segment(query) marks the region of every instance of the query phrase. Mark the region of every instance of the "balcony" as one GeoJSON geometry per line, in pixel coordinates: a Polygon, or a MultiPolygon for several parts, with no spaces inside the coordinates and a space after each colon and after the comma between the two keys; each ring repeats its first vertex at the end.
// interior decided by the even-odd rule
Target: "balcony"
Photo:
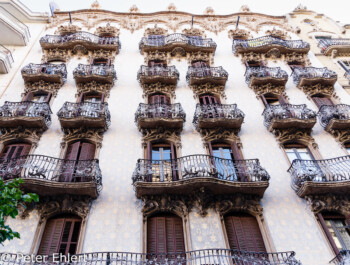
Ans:
{"type": "Polygon", "coordinates": [[[10,102],[6,101],[3,106],[0,107],[0,127],[15,127],[20,126],[32,128],[41,128],[45,130],[48,128],[51,123],[51,110],[49,104],[45,102],[41,103],[28,101],[20,102],[10,102]]]}
{"type": "Polygon", "coordinates": [[[293,69],[293,74],[292,72],[294,84],[295,83],[299,86],[297,87],[317,85],[315,84],[329,85],[333,86],[337,80],[337,75],[335,71],[329,70],[325,67],[324,68],[306,67],[297,67],[293,69]]]}
{"type": "Polygon", "coordinates": [[[174,33],[166,36],[154,35],[158,37],[156,38],[143,37],[139,44],[139,49],[142,55],[145,52],[159,51],[160,52],[170,52],[177,48],[182,48],[186,52],[195,52],[199,51],[204,52],[215,53],[216,47],[216,43],[212,39],[208,38],[204,38],[197,36],[189,36],[182,34],[178,33],[174,33]]]}
{"type": "Polygon", "coordinates": [[[258,38],[246,40],[233,40],[233,44],[232,49],[234,54],[246,53],[250,52],[259,53],[266,53],[272,49],[277,49],[282,54],[291,53],[295,52],[298,53],[307,54],[310,49],[310,44],[301,40],[285,40],[277,38],[270,36],[264,36],[258,38]]]}
{"type": "Polygon", "coordinates": [[[278,67],[270,68],[272,67],[248,67],[245,73],[245,80],[247,84],[251,87],[252,86],[259,86],[268,84],[272,84],[278,86],[285,86],[286,83],[288,79],[288,75],[287,72],[278,67]]]}
{"type": "Polygon", "coordinates": [[[77,103],[65,102],[62,108],[57,113],[60,122],[63,129],[84,127],[89,128],[101,128],[107,130],[110,124],[110,114],[108,108],[108,103],[95,103],[87,102],[77,103]]]}
{"type": "Polygon", "coordinates": [[[72,34],[64,35],[47,35],[43,36],[40,40],[40,44],[43,49],[73,49],[78,46],[82,46],[87,50],[112,50],[118,53],[121,46],[119,41],[119,37],[100,37],[96,35],[92,34],[88,32],[84,32],[80,31],[82,32],[77,32],[72,34]]]}
{"type": "Polygon", "coordinates": [[[292,179],[292,187],[301,198],[310,195],[316,195],[330,193],[347,195],[350,191],[350,156],[344,156],[335,158],[323,160],[298,160],[300,159],[293,160],[292,164],[288,171],[291,175],[292,179]]]}
{"type": "Polygon", "coordinates": [[[0,74],[5,74],[9,72],[12,65],[14,61],[12,55],[11,51],[7,49],[7,48],[0,44],[0,74]]]}
{"type": "Polygon", "coordinates": [[[350,129],[350,105],[340,104],[336,105],[325,105],[321,106],[321,107],[318,114],[322,127],[327,131],[338,130],[345,130],[350,129]]]}
{"type": "Polygon", "coordinates": [[[350,53],[350,39],[322,39],[318,41],[318,46],[321,50],[321,54],[322,53],[328,56],[329,55],[330,55],[335,51],[338,55],[342,54],[346,54],[350,53]]]}
{"type": "MultiPolygon", "coordinates": [[[[104,265],[141,264],[145,265],[160,264],[172,264],[176,265],[178,264],[187,265],[204,264],[227,265],[231,264],[272,265],[301,265],[301,263],[295,259],[295,252],[277,252],[273,253],[257,252],[251,252],[228,249],[206,249],[202,250],[198,250],[185,252],[161,253],[142,253],[120,252],[101,252],[83,253],[75,255],[71,255],[78,262],[73,264],[88,265],[88,264],[99,265],[104,265]]],[[[30,257],[34,260],[42,260],[33,255],[28,255],[8,253],[0,253],[0,259],[6,262],[4,265],[29,265],[29,263],[24,261],[24,257],[30,257]]],[[[45,257],[44,262],[39,264],[48,265],[53,263],[49,261],[51,257],[45,257]]],[[[74,263],[68,262],[60,262],[61,265],[68,265],[74,263]]]]}
{"type": "Polygon", "coordinates": [[[67,194],[82,195],[87,195],[95,199],[102,187],[102,178],[98,160],[66,160],[40,155],[27,155],[15,159],[7,160],[0,160],[0,175],[5,180],[16,178],[22,178],[23,182],[21,185],[21,189],[27,192],[33,192],[41,196],[50,196],[67,194]]]}
{"type": "Polygon", "coordinates": [[[142,84],[158,83],[158,82],[176,86],[179,78],[179,73],[175,67],[176,66],[169,66],[163,67],[159,66],[151,67],[143,65],[142,65],[139,70],[137,76],[138,81],[142,84]]]}
{"type": "Polygon", "coordinates": [[[67,74],[66,65],[64,64],[57,65],[53,64],[32,64],[32,63],[22,68],[21,72],[25,83],[33,82],[37,82],[41,80],[52,83],[59,83],[61,86],[65,82],[67,78],[67,74]]]}
{"type": "Polygon", "coordinates": [[[193,67],[189,66],[188,69],[187,73],[186,78],[187,81],[190,86],[194,85],[198,85],[202,84],[209,83],[216,85],[221,85],[225,86],[228,77],[228,73],[221,66],[219,67],[193,67]]]}
{"type": "Polygon", "coordinates": [[[196,188],[206,188],[215,195],[238,193],[251,194],[257,195],[262,197],[269,184],[269,175],[265,169],[260,166],[259,160],[255,159],[247,160],[235,160],[223,159],[206,155],[192,155],[169,160],[152,160],[138,159],[132,178],[136,193],[137,198],[147,195],[172,194],[190,195],[196,188]]]}
{"type": "Polygon", "coordinates": [[[231,129],[236,129],[240,130],[242,124],[244,119],[244,113],[239,109],[238,109],[236,104],[206,104],[208,105],[201,104],[197,104],[195,113],[193,123],[197,130],[204,129],[210,129],[220,127],[231,129]]]}
{"type": "Polygon", "coordinates": [[[341,250],[336,256],[336,257],[332,259],[329,263],[335,265],[344,265],[349,263],[350,261],[350,250],[341,250]]]}
{"type": "Polygon", "coordinates": [[[140,103],[138,108],[135,114],[135,122],[139,129],[162,127],[180,129],[182,129],[184,123],[186,119],[186,115],[184,112],[180,103],[172,104],[146,104],[140,103]]]}
{"type": "Polygon", "coordinates": [[[264,124],[268,129],[269,131],[276,130],[274,129],[280,130],[292,128],[305,129],[312,129],[316,122],[316,116],[317,116],[315,112],[307,108],[305,104],[300,105],[284,104],[278,105],[273,105],[266,107],[262,115],[264,116],[264,124]]]}
{"type": "Polygon", "coordinates": [[[83,83],[88,83],[94,81],[101,83],[114,84],[114,81],[117,79],[115,70],[113,65],[109,66],[103,65],[89,65],[79,64],[77,68],[74,69],[73,74],[75,80],[77,85],[83,83]]]}

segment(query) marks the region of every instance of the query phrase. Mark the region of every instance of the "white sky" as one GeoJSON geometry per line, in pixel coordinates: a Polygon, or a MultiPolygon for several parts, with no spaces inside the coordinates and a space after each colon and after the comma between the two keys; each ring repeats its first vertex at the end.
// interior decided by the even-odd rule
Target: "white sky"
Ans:
{"type": "MultiPolygon", "coordinates": [[[[134,4],[138,7],[140,11],[145,13],[165,10],[170,3],[174,3],[178,11],[183,11],[202,15],[207,6],[211,6],[214,10],[216,14],[229,14],[237,12],[242,5],[248,5],[252,12],[262,13],[272,15],[284,15],[291,12],[302,0],[99,0],[100,5],[105,9],[120,12],[128,12],[129,8],[134,4]]],[[[329,1],[323,0],[305,0],[301,2],[310,10],[324,14],[344,24],[350,24],[350,0],[333,0],[329,1]]],[[[66,11],[89,8],[93,0],[55,0],[61,11],[66,11]]],[[[49,12],[49,2],[52,0],[22,0],[20,1],[33,11],[49,12]]]]}

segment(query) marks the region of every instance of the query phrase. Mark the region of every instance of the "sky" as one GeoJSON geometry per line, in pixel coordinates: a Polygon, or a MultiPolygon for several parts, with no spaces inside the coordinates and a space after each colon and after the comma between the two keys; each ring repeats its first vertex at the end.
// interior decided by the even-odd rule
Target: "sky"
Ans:
{"type": "MultiPolygon", "coordinates": [[[[247,5],[252,12],[262,13],[270,15],[284,15],[293,11],[294,8],[300,4],[301,0],[214,0],[127,0],[98,0],[103,10],[104,9],[120,12],[128,12],[131,5],[136,5],[142,13],[146,13],[166,10],[170,3],[174,3],[178,11],[183,11],[198,14],[203,14],[204,10],[209,6],[213,8],[216,14],[229,14],[238,12],[241,5],[247,5]]],[[[349,13],[350,7],[350,0],[334,0],[330,1],[322,0],[305,0],[301,2],[309,9],[328,16],[344,24],[350,24],[350,17],[349,13]]],[[[54,2],[58,5],[61,11],[68,11],[89,8],[93,0],[55,0],[54,2]]],[[[33,11],[42,12],[49,12],[49,4],[52,0],[21,0],[27,7],[33,11]]]]}

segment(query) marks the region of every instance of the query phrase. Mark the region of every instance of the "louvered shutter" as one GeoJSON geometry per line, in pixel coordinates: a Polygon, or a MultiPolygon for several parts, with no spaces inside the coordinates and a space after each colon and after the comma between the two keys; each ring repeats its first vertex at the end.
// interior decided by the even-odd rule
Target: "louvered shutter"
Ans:
{"type": "Polygon", "coordinates": [[[230,248],[245,251],[266,252],[266,249],[264,243],[258,224],[254,216],[243,215],[245,216],[226,216],[224,220],[225,220],[225,225],[230,248]]]}
{"type": "Polygon", "coordinates": [[[41,255],[51,255],[58,252],[61,235],[63,230],[65,218],[61,218],[59,219],[51,219],[47,221],[45,229],[42,237],[41,242],[38,253],[36,254],[41,255]]]}
{"type": "Polygon", "coordinates": [[[279,103],[282,104],[287,104],[288,102],[286,99],[283,95],[279,95],[278,98],[279,103]]]}
{"type": "Polygon", "coordinates": [[[317,97],[315,96],[311,98],[313,99],[313,100],[318,108],[319,108],[323,105],[334,105],[332,101],[328,98],[324,97],[317,97]]]}
{"type": "Polygon", "coordinates": [[[52,95],[51,93],[48,93],[45,99],[45,102],[49,103],[50,100],[52,95]]]}
{"type": "MultiPolygon", "coordinates": [[[[78,172],[83,172],[84,170],[91,162],[85,160],[90,160],[94,159],[95,155],[95,150],[96,148],[94,144],[83,142],[81,144],[79,156],[77,159],[76,165],[75,166],[75,170],[78,172]]],[[[86,176],[79,174],[81,175],[76,174],[75,177],[74,181],[76,182],[83,181],[89,181],[91,180],[85,177],[86,176]]]]}
{"type": "Polygon", "coordinates": [[[24,101],[29,101],[33,100],[34,95],[33,94],[32,92],[28,92],[23,100],[24,101]]]}
{"type": "Polygon", "coordinates": [[[170,145],[171,151],[172,167],[172,178],[174,181],[178,180],[178,177],[176,167],[176,161],[177,163],[176,158],[177,158],[176,155],[176,149],[173,143],[171,141],[170,145]]]}
{"type": "Polygon", "coordinates": [[[64,162],[62,166],[60,178],[60,181],[65,182],[71,182],[72,180],[75,169],[76,161],[78,159],[78,155],[81,142],[80,143],[79,141],[69,145],[66,152],[65,159],[68,160],[64,162]]]}

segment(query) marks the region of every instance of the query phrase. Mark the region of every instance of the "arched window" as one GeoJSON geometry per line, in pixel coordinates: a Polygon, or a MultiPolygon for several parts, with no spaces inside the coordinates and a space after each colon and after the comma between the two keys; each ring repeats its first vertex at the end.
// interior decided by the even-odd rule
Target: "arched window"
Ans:
{"type": "Polygon", "coordinates": [[[224,219],[225,226],[230,249],[234,249],[243,251],[266,252],[264,241],[256,218],[248,214],[240,213],[233,213],[225,216],[224,219]]]}
{"type": "Polygon", "coordinates": [[[59,253],[63,255],[76,254],[79,237],[80,233],[82,219],[77,216],[73,215],[65,215],[52,218],[47,220],[44,232],[42,236],[40,245],[37,255],[51,255],[55,253],[59,253]]]}
{"type": "Polygon", "coordinates": [[[287,155],[290,162],[293,163],[291,162],[295,159],[310,160],[314,160],[314,158],[311,152],[307,146],[301,144],[295,143],[287,143],[289,144],[284,144],[284,149],[287,155]]]}
{"type": "Polygon", "coordinates": [[[31,144],[25,143],[15,143],[13,144],[9,144],[5,145],[1,153],[0,157],[0,161],[4,161],[12,159],[15,159],[21,156],[24,156],[29,154],[31,148],[31,144]]]}
{"type": "Polygon", "coordinates": [[[205,105],[214,104],[220,103],[220,100],[218,98],[211,94],[204,94],[199,97],[200,103],[201,104],[205,105]]]}
{"type": "Polygon", "coordinates": [[[261,98],[265,106],[265,107],[273,105],[276,105],[288,103],[288,102],[283,95],[276,95],[271,93],[267,93],[263,95],[261,95],[261,98]]]}
{"type": "Polygon", "coordinates": [[[104,93],[93,92],[89,92],[87,93],[82,93],[79,98],[78,102],[81,103],[103,103],[104,101],[104,93]]]}
{"type": "Polygon", "coordinates": [[[150,95],[148,99],[149,104],[168,104],[170,103],[170,99],[165,95],[161,93],[156,93],[151,95],[150,95]]]}
{"type": "Polygon", "coordinates": [[[173,214],[160,214],[155,216],[149,217],[147,221],[147,253],[160,253],[181,252],[185,252],[185,248],[183,228],[183,224],[181,218],[173,214]]]}
{"type": "Polygon", "coordinates": [[[337,255],[341,250],[350,250],[350,229],[349,231],[350,220],[342,215],[337,213],[325,212],[327,213],[318,213],[317,215],[320,223],[332,247],[337,255]]]}

